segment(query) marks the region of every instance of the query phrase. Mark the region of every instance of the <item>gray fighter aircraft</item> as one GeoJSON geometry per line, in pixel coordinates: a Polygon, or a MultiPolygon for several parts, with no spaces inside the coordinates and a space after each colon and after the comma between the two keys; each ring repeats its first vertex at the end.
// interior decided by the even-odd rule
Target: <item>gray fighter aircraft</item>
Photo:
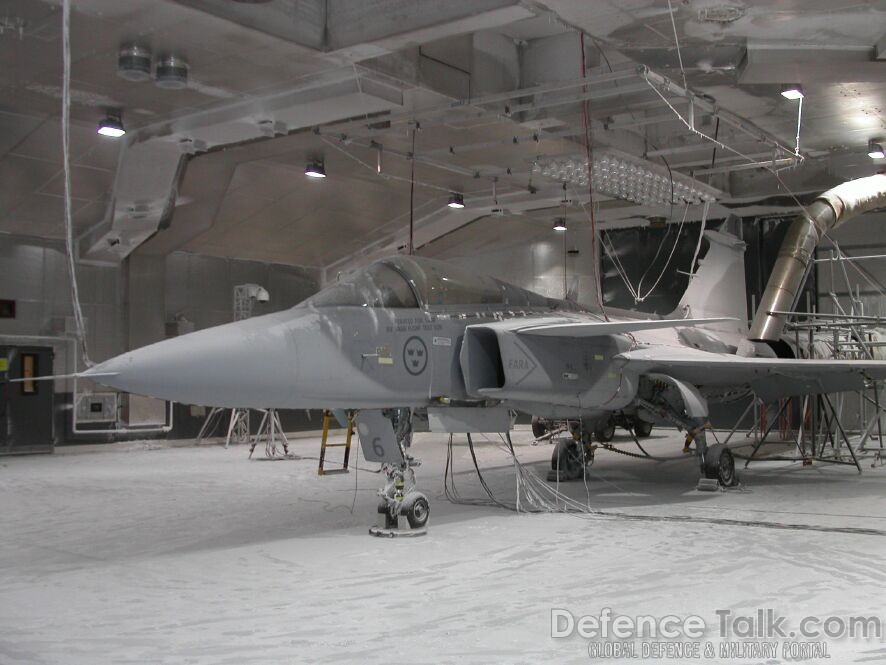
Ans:
{"type": "MultiPolygon", "coordinates": [[[[724,232],[708,231],[709,248],[676,311],[664,318],[611,309],[597,311],[545,296],[441,262],[414,256],[395,256],[378,262],[335,283],[292,309],[192,333],[135,350],[89,369],[81,375],[120,390],[189,404],[248,408],[337,409],[358,411],[358,430],[366,459],[395,465],[404,463],[403,439],[409,433],[410,414],[426,413],[432,430],[450,432],[505,432],[511,427],[511,411],[580,423],[579,434],[556,448],[551,466],[573,476],[581,473],[592,434],[617,415],[621,422],[640,424],[663,417],[693,432],[701,474],[729,485],[735,478],[731,453],[723,445],[706,446],[704,432],[710,400],[754,392],[764,399],[861,388],[865,379],[886,379],[886,362],[780,359],[763,342],[748,341],[742,241],[724,232]]],[[[789,280],[776,265],[777,293],[793,297],[802,279],[804,265],[792,270],[789,280]]],[[[772,306],[763,303],[757,317],[771,317],[772,306]]],[[[785,250],[783,260],[798,262],[797,254],[785,250]]],[[[819,229],[805,216],[801,224],[819,229]]],[[[842,218],[830,207],[835,224],[842,218]]]]}

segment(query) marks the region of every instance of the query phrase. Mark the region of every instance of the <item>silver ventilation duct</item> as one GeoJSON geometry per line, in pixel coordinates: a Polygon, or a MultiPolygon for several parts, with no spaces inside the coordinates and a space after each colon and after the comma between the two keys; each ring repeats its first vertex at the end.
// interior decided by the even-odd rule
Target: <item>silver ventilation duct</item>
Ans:
{"type": "Polygon", "coordinates": [[[879,174],[843,183],[823,193],[799,216],[792,222],[781,247],[772,273],[754,318],[748,337],[751,341],[778,341],[785,325],[785,317],[770,312],[790,311],[794,306],[815,249],[825,234],[854,217],[876,208],[886,206],[886,174],[879,174]]]}

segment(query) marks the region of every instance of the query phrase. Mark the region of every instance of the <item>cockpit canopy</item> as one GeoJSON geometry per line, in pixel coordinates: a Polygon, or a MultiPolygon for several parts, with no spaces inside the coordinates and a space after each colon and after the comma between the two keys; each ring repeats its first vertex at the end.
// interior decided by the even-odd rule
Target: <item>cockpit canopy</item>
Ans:
{"type": "Polygon", "coordinates": [[[339,282],[328,287],[306,301],[303,305],[318,307],[353,306],[395,308],[434,308],[460,306],[478,306],[492,308],[509,307],[559,309],[574,309],[569,303],[545,297],[513,285],[441,261],[411,256],[396,256],[374,263],[365,269],[341,278],[339,282]]]}

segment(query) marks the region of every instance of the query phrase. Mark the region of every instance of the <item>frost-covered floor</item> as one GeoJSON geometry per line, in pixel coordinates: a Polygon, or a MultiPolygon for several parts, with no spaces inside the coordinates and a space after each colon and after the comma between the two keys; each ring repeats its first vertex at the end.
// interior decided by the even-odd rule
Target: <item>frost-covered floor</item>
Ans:
{"type": "MultiPolygon", "coordinates": [[[[0,458],[0,663],[493,663],[588,662],[587,640],[550,638],[550,609],[559,606],[582,616],[610,606],[615,614],[701,614],[710,628],[706,638],[717,642],[715,610],[731,608],[740,614],[770,607],[796,621],[807,615],[884,614],[886,536],[805,529],[779,529],[716,523],[720,519],[886,530],[886,470],[866,468],[861,477],[850,468],[765,463],[744,472],[748,492],[696,493],[694,464],[682,458],[676,433],[655,433],[648,449],[673,460],[649,462],[601,452],[586,490],[593,506],[612,512],[687,517],[696,521],[635,520],[567,515],[516,515],[497,509],[451,505],[443,497],[444,436],[418,435],[413,451],[425,462],[418,470],[420,486],[433,498],[429,535],[416,539],[381,540],[367,536],[367,526],[374,522],[378,476],[366,473],[318,478],[315,460],[248,461],[246,448],[213,446],[61,453],[45,457],[0,458]]],[[[513,468],[503,451],[481,440],[477,451],[488,482],[504,497],[513,492],[513,468]]],[[[831,663],[886,661],[886,643],[875,640],[831,641],[831,663]]],[[[456,449],[457,484],[463,496],[481,496],[465,444],[456,449]]],[[[527,431],[515,433],[518,455],[542,476],[552,448],[530,446],[527,431]]],[[[317,456],[318,441],[301,439],[291,446],[296,455],[317,456]]],[[[589,500],[580,481],[565,488],[575,499],[589,500]]]]}

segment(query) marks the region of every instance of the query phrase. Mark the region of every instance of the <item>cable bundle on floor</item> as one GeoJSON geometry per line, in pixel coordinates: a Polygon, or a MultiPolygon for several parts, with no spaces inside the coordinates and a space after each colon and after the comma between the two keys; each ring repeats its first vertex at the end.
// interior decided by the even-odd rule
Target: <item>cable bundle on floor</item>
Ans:
{"type": "Polygon", "coordinates": [[[452,504],[476,506],[495,506],[519,513],[596,513],[594,509],[569,497],[539,477],[518,460],[509,433],[502,437],[503,445],[498,447],[510,455],[514,468],[516,485],[515,500],[511,502],[504,501],[495,496],[479,468],[472,437],[468,434],[467,439],[474,468],[486,496],[485,498],[464,498],[460,496],[454,483],[453,450],[453,435],[449,438],[444,476],[444,494],[452,504]]]}

